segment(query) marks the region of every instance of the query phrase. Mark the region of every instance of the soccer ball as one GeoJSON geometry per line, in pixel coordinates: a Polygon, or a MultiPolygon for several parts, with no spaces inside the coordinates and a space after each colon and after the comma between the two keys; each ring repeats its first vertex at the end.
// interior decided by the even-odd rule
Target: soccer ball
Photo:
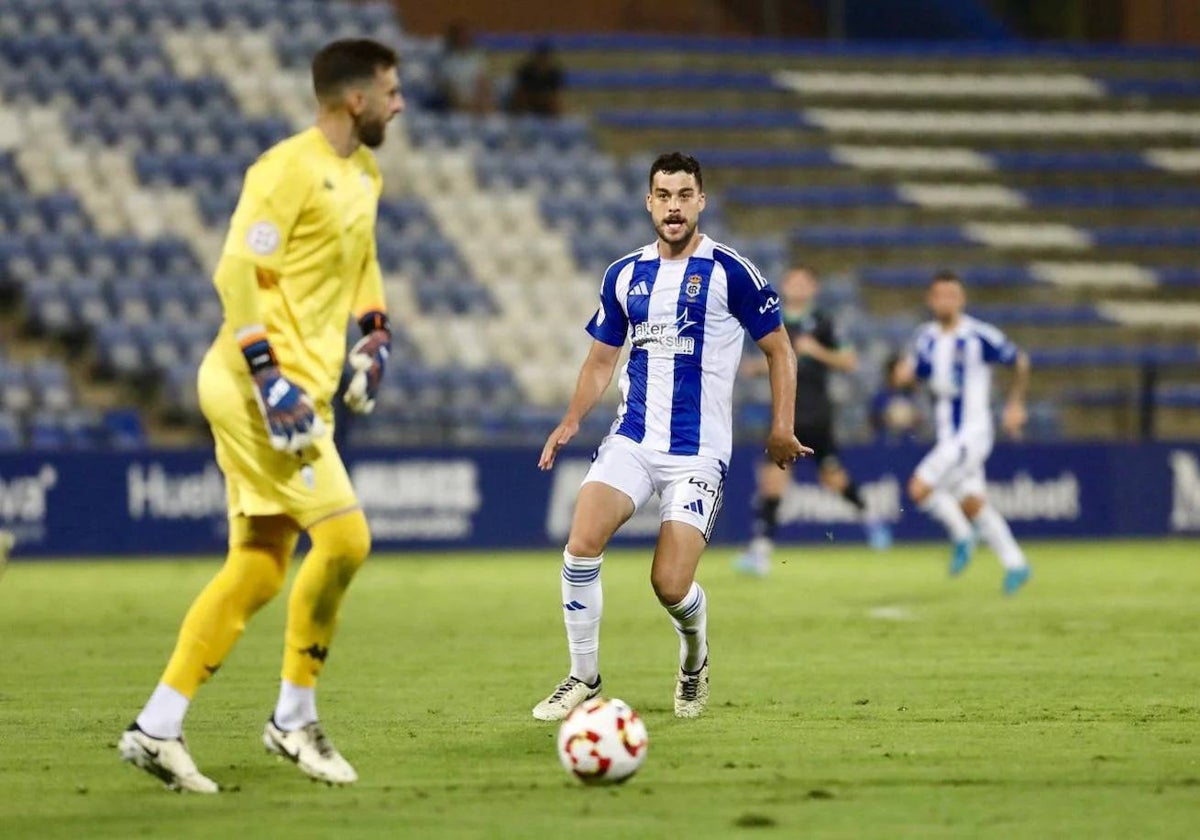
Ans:
{"type": "Polygon", "coordinates": [[[637,712],[619,699],[593,698],[576,707],[561,724],[558,737],[558,750],[561,763],[568,772],[585,784],[596,785],[623,783],[638,770],[645,758],[648,740],[645,726],[637,712]]]}

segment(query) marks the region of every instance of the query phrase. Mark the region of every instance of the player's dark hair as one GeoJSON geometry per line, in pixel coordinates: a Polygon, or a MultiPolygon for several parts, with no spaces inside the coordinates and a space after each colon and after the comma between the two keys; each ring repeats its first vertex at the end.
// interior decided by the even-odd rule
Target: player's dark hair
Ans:
{"type": "Polygon", "coordinates": [[[658,172],[668,173],[683,172],[694,176],[699,190],[703,193],[703,178],[700,162],[694,157],[676,151],[659,155],[652,163],[649,174],[649,182],[652,188],[654,175],[658,172]]]}
{"type": "Polygon", "coordinates": [[[820,282],[821,278],[821,274],[812,264],[803,262],[799,262],[791,264],[787,272],[799,271],[807,273],[815,282],[820,282]]]}
{"type": "Polygon", "coordinates": [[[931,277],[930,286],[940,283],[946,282],[955,283],[961,286],[964,286],[962,279],[955,271],[948,269],[940,269],[931,277]]]}
{"type": "Polygon", "coordinates": [[[315,55],[312,62],[312,75],[314,90],[319,100],[337,95],[349,84],[371,80],[379,69],[389,69],[398,65],[398,55],[392,48],[371,39],[359,38],[336,40],[322,47],[315,55]]]}

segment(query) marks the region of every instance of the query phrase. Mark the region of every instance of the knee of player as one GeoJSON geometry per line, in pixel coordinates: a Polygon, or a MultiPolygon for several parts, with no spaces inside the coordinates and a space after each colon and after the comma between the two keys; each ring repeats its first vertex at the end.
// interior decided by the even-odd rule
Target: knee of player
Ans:
{"type": "Polygon", "coordinates": [[[691,585],[691,580],[684,580],[678,575],[652,570],[651,577],[651,584],[657,598],[664,607],[669,607],[679,603],[686,598],[691,585]]]}
{"type": "Polygon", "coordinates": [[[907,488],[909,497],[914,503],[919,504],[925,501],[930,493],[930,488],[922,481],[918,478],[914,476],[910,480],[907,488]]]}
{"type": "Polygon", "coordinates": [[[319,525],[312,532],[314,547],[319,546],[327,556],[331,557],[341,566],[351,571],[355,570],[365,561],[371,550],[371,533],[365,517],[359,509],[319,525]]]}
{"type": "Polygon", "coordinates": [[[582,558],[594,558],[602,555],[606,547],[603,541],[592,535],[582,535],[573,533],[569,536],[565,551],[572,556],[582,558]]]}
{"type": "Polygon", "coordinates": [[[281,590],[285,584],[288,558],[281,555],[274,547],[238,546],[231,553],[222,574],[230,582],[228,586],[235,593],[239,592],[252,609],[257,609],[272,600],[281,590]]]}
{"type": "Polygon", "coordinates": [[[982,498],[973,496],[962,499],[960,504],[964,514],[970,519],[976,518],[982,510],[985,503],[982,498]]]}

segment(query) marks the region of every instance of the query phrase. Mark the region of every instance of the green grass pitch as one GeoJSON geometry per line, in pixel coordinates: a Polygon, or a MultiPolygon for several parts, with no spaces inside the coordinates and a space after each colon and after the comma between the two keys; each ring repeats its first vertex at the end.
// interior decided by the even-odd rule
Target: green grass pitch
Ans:
{"type": "Polygon", "coordinates": [[[153,779],[118,762],[113,744],[157,679],[185,606],[215,569],[214,561],[14,565],[0,585],[0,837],[172,837],[665,838],[1195,837],[1200,830],[1200,550],[1185,542],[1032,544],[1035,579],[1015,600],[1001,598],[999,566],[984,552],[960,581],[944,578],[942,546],[909,546],[878,556],[858,547],[826,546],[787,551],[768,580],[738,579],[729,569],[730,549],[711,550],[701,573],[710,597],[713,705],[701,721],[675,721],[670,710],[678,641],[649,590],[646,552],[614,552],[606,562],[603,670],[607,691],[643,712],[651,738],[648,760],[639,776],[620,789],[585,789],[569,780],[556,762],[553,726],[532,721],[528,710],[565,672],[556,553],[373,558],[354,585],[321,689],[320,706],[328,730],[363,779],[350,790],[318,786],[264,753],[258,738],[276,692],[283,612],[281,600],[259,614],[221,672],[201,693],[188,723],[189,742],[201,767],[230,790],[217,798],[165,793],[153,779]]]}

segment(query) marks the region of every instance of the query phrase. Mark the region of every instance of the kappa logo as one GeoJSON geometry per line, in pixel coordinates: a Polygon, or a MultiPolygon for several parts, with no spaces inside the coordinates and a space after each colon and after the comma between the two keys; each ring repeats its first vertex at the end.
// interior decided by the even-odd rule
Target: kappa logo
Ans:
{"type": "Polygon", "coordinates": [[[319,662],[325,662],[330,648],[321,646],[314,642],[311,646],[299,650],[300,653],[306,655],[319,662]]]}
{"type": "Polygon", "coordinates": [[[702,288],[703,278],[699,275],[692,275],[687,278],[685,290],[685,293],[688,298],[694,298],[698,296],[702,288]]]}

